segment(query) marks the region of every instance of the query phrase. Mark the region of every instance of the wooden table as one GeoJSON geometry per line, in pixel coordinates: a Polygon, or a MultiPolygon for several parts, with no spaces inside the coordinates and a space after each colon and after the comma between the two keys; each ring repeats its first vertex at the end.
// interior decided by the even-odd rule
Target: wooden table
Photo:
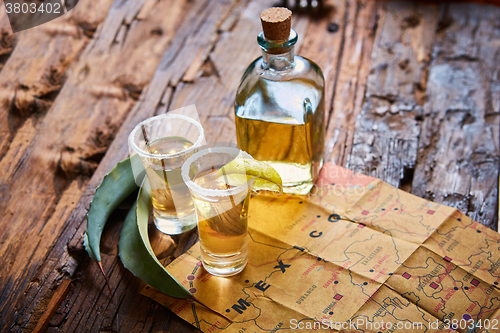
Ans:
{"type": "MultiPolygon", "coordinates": [[[[192,332],[196,330],[155,302],[138,294],[142,284],[125,269],[116,257],[120,223],[113,223],[105,230],[101,251],[113,294],[109,295],[97,266],[89,260],[82,246],[82,234],[86,227],[85,214],[95,189],[105,173],[128,154],[127,137],[134,125],[144,118],[195,103],[210,141],[235,141],[233,103],[235,91],[245,67],[261,53],[255,38],[260,29],[259,12],[273,3],[268,1],[146,0],[82,0],[74,10],[59,19],[15,35],[10,30],[4,7],[0,6],[0,294],[0,331],[31,331],[48,327],[48,332],[147,331],[192,332]]],[[[331,0],[319,18],[305,13],[295,15],[293,25],[300,37],[296,52],[319,63],[326,77],[327,132],[325,161],[376,176],[415,195],[456,207],[477,221],[496,229],[498,222],[498,197],[500,93],[500,6],[471,4],[415,4],[411,2],[378,2],[367,0],[331,0]]],[[[160,257],[171,261],[192,238],[171,238],[160,257]]],[[[124,220],[126,204],[111,219],[124,220]]]]}

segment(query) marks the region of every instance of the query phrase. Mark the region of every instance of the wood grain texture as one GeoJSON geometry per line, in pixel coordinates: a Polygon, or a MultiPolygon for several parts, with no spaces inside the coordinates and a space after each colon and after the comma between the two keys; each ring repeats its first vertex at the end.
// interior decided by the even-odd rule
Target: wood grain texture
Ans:
{"type": "MultiPolygon", "coordinates": [[[[17,318],[12,315],[14,308],[11,303],[27,288],[31,288],[27,295],[38,295],[39,283],[44,280],[44,275],[33,278],[40,265],[48,261],[47,254],[59,233],[69,226],[64,223],[76,206],[88,180],[131,109],[136,103],[144,86],[149,83],[165,49],[175,33],[176,20],[185,3],[178,2],[174,5],[161,1],[145,20],[134,19],[146,1],[115,1],[106,18],[98,30],[96,36],[81,55],[77,64],[72,67],[63,87],[57,96],[55,105],[48,110],[37,127],[36,133],[10,177],[3,182],[0,203],[2,211],[10,212],[0,221],[3,231],[0,252],[2,256],[2,281],[0,295],[3,302],[0,317],[15,327],[26,325],[38,306],[44,306],[41,298],[31,305],[26,297],[21,308],[31,307],[31,311],[23,311],[17,318]],[[116,45],[115,37],[124,24],[128,32],[120,45],[119,53],[113,49],[116,45]],[[25,200],[18,200],[19,195],[23,195],[25,200]],[[23,269],[27,262],[30,269],[23,269]],[[160,29],[162,33],[151,33],[160,29]],[[26,238],[30,239],[29,243],[23,242],[26,238]],[[19,320],[15,325],[12,320],[19,320]]],[[[72,266],[70,259],[65,266],[72,266]]],[[[21,33],[29,37],[29,31],[21,33]]],[[[15,61],[23,61],[21,56],[15,61]]],[[[64,268],[60,273],[67,274],[64,268]]]]}
{"type": "MultiPolygon", "coordinates": [[[[26,152],[36,134],[42,120],[63,82],[64,73],[90,39],[86,34],[104,19],[111,0],[95,3],[96,12],[88,12],[89,2],[85,3],[69,15],[37,28],[16,35],[15,49],[2,70],[0,80],[0,159],[0,185],[2,189],[1,199],[3,215],[0,222],[3,231],[0,243],[0,253],[2,254],[0,284],[0,298],[2,302],[0,309],[0,324],[12,319],[13,301],[19,299],[23,290],[35,272],[36,263],[41,260],[57,235],[61,216],[69,214],[70,209],[55,207],[56,200],[49,195],[47,204],[33,208],[39,211],[38,221],[32,220],[29,212],[32,207],[29,198],[29,193],[33,197],[44,197],[47,190],[55,185],[48,182],[43,186],[29,190],[9,185],[15,174],[27,160],[26,152]],[[17,215],[23,209],[15,208],[7,208],[8,201],[12,203],[22,197],[15,206],[24,208],[25,215],[17,215]]],[[[78,200],[73,195],[78,183],[67,184],[67,193],[58,199],[71,202],[78,200]]],[[[27,168],[39,171],[40,163],[32,161],[27,168]]],[[[32,177],[27,177],[24,182],[29,185],[32,177]]]]}
{"type": "Polygon", "coordinates": [[[407,2],[385,3],[386,10],[373,52],[371,71],[367,84],[363,109],[356,123],[351,152],[346,163],[347,167],[382,179],[391,184],[433,201],[444,203],[457,208],[485,225],[496,229],[498,217],[498,197],[497,184],[490,179],[498,179],[498,99],[498,29],[490,29],[496,25],[492,20],[498,13],[499,7],[468,4],[454,5],[417,5],[407,2]]]}
{"type": "Polygon", "coordinates": [[[378,31],[381,17],[384,13],[381,9],[380,3],[372,1],[362,2],[348,1],[343,3],[348,7],[342,14],[339,10],[338,16],[344,17],[343,33],[342,40],[339,46],[340,51],[336,65],[332,61],[324,68],[326,80],[326,107],[330,110],[326,124],[327,128],[325,142],[325,162],[344,166],[347,162],[347,155],[351,151],[357,116],[361,113],[367,79],[369,74],[371,57],[375,36],[378,31]]]}
{"type": "Polygon", "coordinates": [[[21,158],[36,132],[37,128],[65,80],[65,72],[81,52],[89,41],[98,24],[104,19],[112,0],[102,0],[95,3],[94,10],[89,10],[89,1],[83,1],[75,10],[64,16],[41,26],[13,35],[3,5],[0,14],[0,31],[2,35],[0,45],[0,55],[4,58],[5,64],[1,72],[0,83],[0,147],[0,158],[3,162],[0,166],[0,183],[4,182],[21,162],[21,158]],[[5,160],[1,157],[9,153],[5,160]]]}
{"type": "Polygon", "coordinates": [[[438,18],[438,7],[434,5],[425,5],[408,2],[390,2],[385,4],[386,10],[376,37],[372,57],[370,74],[367,82],[364,105],[355,127],[352,148],[347,160],[346,166],[356,171],[380,178],[392,185],[399,187],[401,181],[404,177],[405,169],[411,169],[415,165],[420,128],[419,120],[422,112],[421,90],[425,92],[426,74],[438,18]]]}
{"type": "MultiPolygon", "coordinates": [[[[207,142],[229,142],[236,143],[234,119],[234,99],[242,74],[250,63],[261,55],[261,50],[255,42],[255,37],[261,30],[259,18],[261,11],[268,7],[267,1],[251,1],[245,8],[239,8],[235,10],[241,10],[240,17],[228,30],[220,30],[218,41],[210,52],[205,53],[194,72],[196,79],[193,83],[183,83],[177,86],[169,109],[173,110],[191,104],[196,104],[200,117],[200,122],[204,128],[207,142]],[[204,70],[203,65],[208,63],[211,67],[210,71],[204,70]],[[247,52],[238,52],[244,48],[247,52]]],[[[302,17],[293,21],[293,27],[299,35],[303,35],[308,24],[307,18],[302,17]]],[[[223,27],[228,25],[223,22],[223,27]]]]}
{"type": "Polygon", "coordinates": [[[52,318],[56,312],[62,302],[67,295],[71,284],[71,279],[64,279],[59,285],[54,293],[54,294],[50,301],[44,314],[42,315],[32,333],[38,333],[45,332],[49,326],[49,322],[52,318]]]}
{"type": "Polygon", "coordinates": [[[14,47],[15,41],[15,36],[11,29],[7,14],[4,6],[0,6],[0,72],[11,53],[14,47]]]}
{"type": "Polygon", "coordinates": [[[423,107],[424,117],[418,150],[418,161],[413,182],[413,194],[457,208],[475,220],[495,229],[498,222],[498,195],[499,145],[500,107],[500,30],[498,24],[500,8],[493,6],[479,6],[468,4],[443,6],[440,13],[438,34],[433,49],[433,57],[430,67],[426,95],[426,102],[423,107]]]}

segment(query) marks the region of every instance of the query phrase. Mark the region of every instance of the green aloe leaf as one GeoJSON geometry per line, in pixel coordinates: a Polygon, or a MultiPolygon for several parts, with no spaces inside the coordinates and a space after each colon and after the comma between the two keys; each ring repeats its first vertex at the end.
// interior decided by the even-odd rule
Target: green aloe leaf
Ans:
{"type": "Polygon", "coordinates": [[[118,163],[103,179],[103,180],[96,190],[94,197],[91,202],[87,216],[87,229],[84,235],[84,245],[87,252],[92,259],[100,264],[101,260],[100,251],[100,241],[103,229],[109,217],[119,204],[133,192],[138,189],[135,179],[132,166],[142,168],[142,164],[137,154],[118,163]]]}
{"type": "Polygon", "coordinates": [[[148,182],[146,178],[139,192],[137,202],[129,212],[122,228],[119,244],[119,255],[125,267],[136,276],[157,290],[170,296],[180,298],[193,297],[191,293],[166,270],[156,257],[150,244],[148,233],[148,222],[152,205],[151,198],[151,191],[148,182]]]}
{"type": "Polygon", "coordinates": [[[100,242],[103,230],[109,217],[119,204],[133,192],[138,189],[133,170],[143,170],[137,180],[145,184],[139,192],[138,199],[128,214],[122,228],[119,244],[119,255],[125,267],[135,275],[156,289],[172,297],[192,297],[191,293],[174,278],[167,271],[155,256],[150,244],[148,234],[148,222],[150,211],[152,206],[149,182],[143,181],[144,173],[141,160],[137,154],[118,163],[103,179],[96,191],[87,215],[87,229],[84,235],[84,246],[90,257],[97,262],[111,293],[111,289],[101,264],[100,247],[100,242]]]}

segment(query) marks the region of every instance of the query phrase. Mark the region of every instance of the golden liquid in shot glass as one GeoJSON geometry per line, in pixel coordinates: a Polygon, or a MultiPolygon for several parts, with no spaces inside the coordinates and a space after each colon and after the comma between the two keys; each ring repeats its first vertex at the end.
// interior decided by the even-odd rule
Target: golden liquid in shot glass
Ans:
{"type": "MultiPolygon", "coordinates": [[[[160,159],[146,158],[145,168],[151,186],[153,207],[155,216],[161,218],[170,218],[175,217],[180,219],[193,213],[194,209],[193,203],[187,187],[181,177],[181,168],[182,164],[191,154],[183,155],[185,156],[169,159],[160,159]]],[[[181,152],[191,147],[194,144],[185,138],[177,137],[165,137],[154,141],[148,145],[144,150],[151,154],[173,154],[181,152]]]]}
{"type": "MultiPolygon", "coordinates": [[[[212,274],[222,276],[226,276],[233,275],[241,271],[245,267],[247,260],[247,218],[249,199],[250,199],[249,190],[242,193],[215,198],[214,197],[206,198],[198,196],[193,196],[193,200],[196,207],[198,219],[198,229],[203,262],[208,271],[212,274]]],[[[222,190],[226,190],[232,188],[224,182],[216,180],[217,169],[203,172],[194,177],[193,182],[205,189],[222,190]]]]}

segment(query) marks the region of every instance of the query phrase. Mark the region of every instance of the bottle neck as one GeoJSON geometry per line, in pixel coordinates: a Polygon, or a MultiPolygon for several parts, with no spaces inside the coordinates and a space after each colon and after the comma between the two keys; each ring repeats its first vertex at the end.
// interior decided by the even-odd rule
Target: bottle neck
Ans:
{"type": "Polygon", "coordinates": [[[262,66],[264,70],[269,70],[279,72],[288,70],[294,67],[294,46],[298,39],[296,32],[292,29],[288,40],[279,42],[275,41],[267,40],[262,31],[257,38],[258,43],[262,49],[262,53],[263,61],[262,66]]]}
{"type": "Polygon", "coordinates": [[[292,46],[287,52],[278,54],[270,53],[275,50],[262,50],[263,63],[262,64],[263,69],[267,70],[280,71],[285,71],[293,68],[294,64],[294,47],[292,46]]]}

